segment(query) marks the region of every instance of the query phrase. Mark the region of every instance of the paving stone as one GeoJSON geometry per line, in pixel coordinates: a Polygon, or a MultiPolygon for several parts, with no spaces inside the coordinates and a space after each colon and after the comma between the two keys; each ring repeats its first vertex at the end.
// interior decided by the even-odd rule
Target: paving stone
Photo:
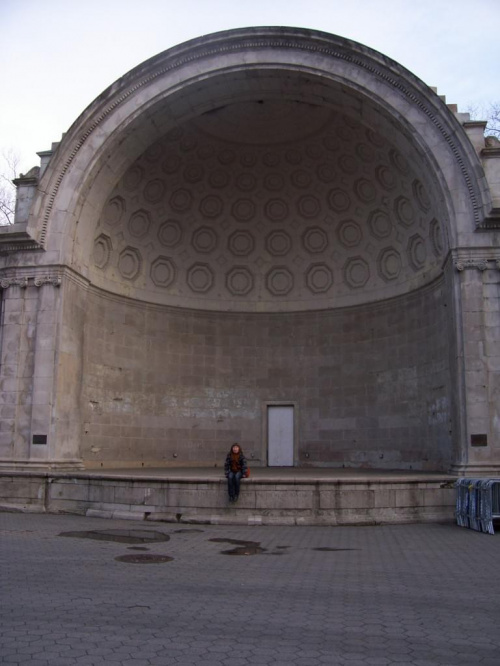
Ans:
{"type": "Polygon", "coordinates": [[[29,655],[22,655],[12,652],[14,653],[6,653],[2,658],[3,663],[10,663],[14,664],[19,663],[27,663],[31,660],[29,655]]]}
{"type": "Polygon", "coordinates": [[[131,522],[67,516],[0,513],[2,556],[0,644],[0,663],[36,666],[270,666],[391,666],[497,666],[500,643],[496,620],[500,615],[500,585],[497,577],[499,536],[481,535],[450,525],[407,525],[358,528],[205,526],[187,539],[168,523],[154,526],[172,537],[168,543],[148,544],[150,553],[170,554],[175,560],[164,564],[146,565],[118,563],[114,558],[129,551],[121,544],[57,536],[62,532],[101,529],[131,529],[131,522]],[[288,544],[286,557],[229,557],[220,553],[231,544],[211,542],[212,538],[254,541],[271,552],[280,544],[288,544]],[[356,548],[349,558],[326,557],[314,547],[356,548]],[[234,652],[233,629],[237,627],[238,649],[234,652]]]}

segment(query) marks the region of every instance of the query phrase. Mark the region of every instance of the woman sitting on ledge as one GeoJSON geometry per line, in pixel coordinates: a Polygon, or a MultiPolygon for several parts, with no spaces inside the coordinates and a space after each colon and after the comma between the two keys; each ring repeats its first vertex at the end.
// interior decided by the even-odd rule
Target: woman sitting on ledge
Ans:
{"type": "Polygon", "coordinates": [[[247,474],[247,463],[241,448],[238,443],[234,443],[226,457],[225,464],[225,475],[228,480],[228,487],[229,501],[234,502],[238,500],[240,489],[240,482],[247,474]]]}

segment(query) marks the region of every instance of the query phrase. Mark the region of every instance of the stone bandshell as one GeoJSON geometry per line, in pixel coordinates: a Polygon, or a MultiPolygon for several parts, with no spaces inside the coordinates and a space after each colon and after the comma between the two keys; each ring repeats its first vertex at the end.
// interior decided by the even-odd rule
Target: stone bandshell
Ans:
{"type": "Polygon", "coordinates": [[[498,228],[497,189],[488,190],[497,156],[478,124],[469,122],[402,66],[362,45],[326,33],[290,28],[251,28],[204,36],[150,59],[114,83],[76,120],[50,158],[45,155],[39,183],[21,182],[17,219],[2,251],[3,385],[2,458],[16,467],[29,457],[30,464],[65,468],[69,464],[167,466],[174,461],[214,466],[235,437],[258,464],[267,465],[266,406],[283,400],[297,407],[294,465],[354,466],[393,469],[447,469],[451,461],[459,475],[499,473],[497,403],[488,400],[498,379],[498,238],[487,231],[498,228]],[[474,450],[469,433],[488,433],[489,449],[474,450]],[[46,433],[44,448],[30,436],[46,433]]]}

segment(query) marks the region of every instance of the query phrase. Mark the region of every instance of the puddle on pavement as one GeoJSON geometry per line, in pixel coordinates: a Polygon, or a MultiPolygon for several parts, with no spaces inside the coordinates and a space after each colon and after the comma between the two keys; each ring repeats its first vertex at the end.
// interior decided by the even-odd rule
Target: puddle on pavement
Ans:
{"type": "Polygon", "coordinates": [[[179,529],[174,531],[174,533],[178,534],[189,533],[203,533],[204,531],[205,530],[197,529],[191,529],[187,528],[185,529],[179,529]]]}
{"type": "Polygon", "coordinates": [[[326,552],[336,552],[351,551],[355,551],[360,549],[350,548],[343,548],[323,547],[318,547],[316,548],[311,549],[315,551],[326,552]]]}
{"type": "Polygon", "coordinates": [[[232,545],[241,546],[255,547],[260,546],[260,542],[251,541],[234,539],[228,538],[212,538],[208,540],[216,543],[227,543],[232,545]]]}
{"type": "Polygon", "coordinates": [[[118,556],[114,558],[116,561],[128,563],[143,564],[154,564],[170,562],[174,560],[174,558],[169,556],[153,554],[130,554],[126,555],[118,556]]]}
{"type": "Polygon", "coordinates": [[[164,533],[152,530],[130,529],[118,529],[116,530],[101,530],[77,532],[62,532],[58,536],[79,538],[132,544],[165,542],[169,540],[170,536],[164,533]]]}
{"type": "MultiPolygon", "coordinates": [[[[259,542],[227,538],[212,538],[208,540],[217,543],[228,543],[237,547],[233,549],[221,551],[221,554],[236,556],[246,556],[262,554],[264,553],[271,554],[266,552],[266,549],[261,547],[259,542]]],[[[280,552],[275,554],[281,554],[280,552]]]]}
{"type": "Polygon", "coordinates": [[[221,551],[221,554],[236,556],[240,556],[259,555],[259,554],[280,556],[286,554],[283,549],[288,549],[290,546],[276,546],[276,549],[281,549],[281,550],[269,552],[266,548],[262,548],[259,542],[227,538],[212,538],[208,540],[217,543],[226,543],[237,546],[233,549],[221,551]]]}
{"type": "Polygon", "coordinates": [[[254,545],[252,546],[240,546],[230,550],[221,551],[221,554],[239,556],[244,556],[255,555],[264,553],[266,549],[262,548],[259,546],[254,545]]]}

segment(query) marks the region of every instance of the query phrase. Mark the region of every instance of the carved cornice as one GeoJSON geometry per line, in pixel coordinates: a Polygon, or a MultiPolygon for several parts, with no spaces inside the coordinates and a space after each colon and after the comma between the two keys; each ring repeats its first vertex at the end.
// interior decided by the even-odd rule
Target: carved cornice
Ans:
{"type": "Polygon", "coordinates": [[[24,223],[16,223],[14,224],[0,227],[0,255],[23,251],[43,250],[43,248],[27,231],[27,225],[24,223]]]}
{"type": "Polygon", "coordinates": [[[5,254],[10,254],[16,252],[31,252],[34,250],[43,250],[43,248],[40,244],[33,240],[27,240],[26,242],[20,241],[13,243],[5,243],[5,239],[1,237],[0,242],[0,255],[5,254]]]}
{"type": "Polygon", "coordinates": [[[50,284],[55,287],[60,287],[62,282],[62,277],[59,275],[28,275],[30,276],[16,277],[5,277],[0,279],[0,286],[2,289],[6,289],[12,286],[18,286],[24,289],[32,285],[39,287],[46,284],[50,284]]]}
{"type": "Polygon", "coordinates": [[[488,147],[484,148],[481,152],[481,157],[488,158],[499,158],[500,156],[500,146],[496,146],[494,147],[488,147]]]}
{"type": "Polygon", "coordinates": [[[484,219],[482,223],[477,226],[477,230],[485,230],[500,229],[500,208],[492,208],[489,213],[484,219]]]}

